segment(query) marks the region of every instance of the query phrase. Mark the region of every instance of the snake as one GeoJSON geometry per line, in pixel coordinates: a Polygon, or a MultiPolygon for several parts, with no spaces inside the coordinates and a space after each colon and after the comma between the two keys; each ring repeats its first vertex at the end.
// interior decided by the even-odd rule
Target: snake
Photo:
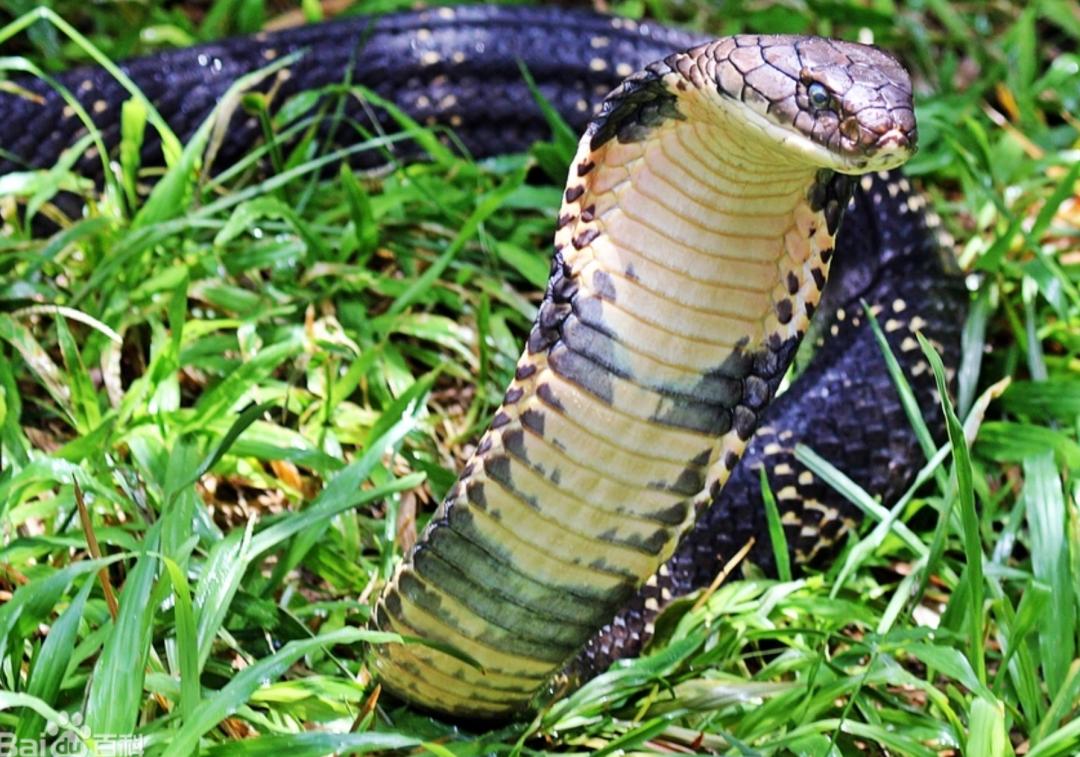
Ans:
{"type": "MultiPolygon", "coordinates": [[[[521,150],[549,134],[539,97],[582,135],[557,216],[550,278],[503,402],[413,550],[401,560],[376,602],[370,626],[410,637],[410,642],[372,645],[369,660],[385,689],[416,706],[449,716],[486,719],[522,716],[538,705],[559,680],[584,680],[644,648],[659,612],[675,598],[710,584],[726,561],[748,545],[748,561],[774,571],[758,473],[764,469],[776,498],[789,550],[797,565],[828,559],[859,524],[861,513],[795,458],[795,444],[805,443],[888,503],[913,480],[921,453],[869,323],[873,316],[918,397],[925,422],[940,436],[933,377],[915,338],[921,332],[945,355],[952,372],[967,304],[962,280],[936,236],[934,218],[897,168],[914,152],[917,136],[910,78],[894,57],[871,46],[823,38],[748,34],[717,39],[627,19],[556,8],[466,6],[351,18],[165,52],[125,62],[121,68],[181,137],[190,136],[237,77],[292,55],[270,84],[275,107],[297,92],[343,82],[363,84],[423,124],[452,129],[461,147],[477,158],[521,150]],[[787,390],[773,398],[808,331],[816,349],[787,390]]],[[[108,150],[119,141],[119,111],[128,90],[102,69],[83,66],[47,82],[25,77],[13,91],[0,90],[0,174],[50,166],[87,131],[71,100],[92,116],[108,150]]],[[[259,123],[235,114],[214,158],[220,167],[242,155],[259,135],[259,123]]],[[[391,128],[388,115],[352,99],[345,117],[370,129],[391,128]]],[[[91,147],[74,165],[99,183],[109,163],[91,147]]],[[[144,164],[162,160],[160,143],[149,133],[142,147],[144,164]]],[[[403,142],[393,148],[402,159],[422,156],[421,147],[403,142]]],[[[387,158],[361,153],[354,161],[376,165],[387,158]]]]}

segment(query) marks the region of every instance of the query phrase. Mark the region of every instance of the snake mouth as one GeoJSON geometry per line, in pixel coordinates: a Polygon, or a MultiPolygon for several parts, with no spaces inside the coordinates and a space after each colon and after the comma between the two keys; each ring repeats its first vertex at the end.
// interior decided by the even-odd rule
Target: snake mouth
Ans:
{"type": "Polygon", "coordinates": [[[915,125],[899,124],[895,123],[876,135],[867,133],[867,129],[861,129],[864,139],[861,146],[856,145],[835,156],[831,167],[841,173],[854,174],[891,170],[900,166],[913,156],[917,150],[918,131],[915,125]]]}
{"type": "Polygon", "coordinates": [[[903,130],[897,128],[889,130],[878,139],[875,144],[875,151],[910,152],[914,152],[915,136],[903,130]]]}
{"type": "Polygon", "coordinates": [[[914,127],[907,129],[900,127],[893,127],[886,131],[876,140],[868,151],[868,159],[863,168],[869,170],[889,170],[897,167],[907,161],[917,150],[917,132],[914,127]]]}
{"type": "Polygon", "coordinates": [[[917,150],[917,133],[916,129],[893,128],[881,135],[874,144],[871,151],[872,155],[871,161],[876,165],[887,166],[891,168],[909,159],[917,150]]]}
{"type": "Polygon", "coordinates": [[[778,129],[773,131],[779,143],[811,163],[834,170],[840,173],[856,175],[876,171],[890,170],[898,167],[912,157],[917,150],[917,133],[915,129],[907,130],[901,127],[893,127],[861,149],[851,149],[844,151],[837,151],[804,136],[788,133],[781,136],[778,129]]]}

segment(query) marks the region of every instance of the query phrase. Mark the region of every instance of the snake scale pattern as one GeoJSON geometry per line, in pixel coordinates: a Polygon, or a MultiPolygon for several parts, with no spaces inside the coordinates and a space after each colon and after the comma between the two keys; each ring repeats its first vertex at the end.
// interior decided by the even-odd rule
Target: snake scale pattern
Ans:
{"type": "MultiPolygon", "coordinates": [[[[756,471],[764,465],[778,498],[793,557],[800,563],[827,556],[858,521],[858,513],[793,459],[794,444],[806,443],[887,501],[909,484],[920,454],[859,304],[869,303],[920,398],[928,421],[937,429],[929,374],[913,336],[921,330],[947,355],[957,355],[965,302],[963,287],[939,250],[921,202],[894,168],[909,153],[915,130],[906,75],[889,56],[863,46],[805,38],[743,36],[705,43],[697,36],[623,20],[553,9],[471,7],[356,19],[182,50],[131,62],[124,68],[182,136],[191,133],[234,78],[292,51],[311,49],[274,81],[276,103],[295,91],[342,81],[346,72],[424,122],[451,126],[475,156],[522,149],[546,131],[516,63],[525,63],[546,97],[574,127],[588,126],[573,165],[557,227],[551,279],[513,382],[470,464],[377,604],[375,625],[448,643],[481,663],[483,671],[435,649],[415,644],[378,646],[372,660],[387,687],[421,706],[457,715],[499,717],[524,711],[560,670],[581,679],[642,648],[658,611],[674,597],[708,584],[727,559],[751,542],[750,560],[772,567],[756,471]],[[814,357],[787,392],[770,402],[816,307],[820,344],[814,357]],[[617,81],[640,69],[603,100],[617,81]]],[[[83,127],[53,90],[27,80],[33,99],[0,92],[0,173],[51,164],[83,127]]],[[[107,145],[115,145],[122,88],[100,71],[84,68],[60,79],[100,121],[107,145]]],[[[236,117],[216,158],[225,164],[254,140],[257,125],[236,117]]],[[[79,163],[82,172],[100,179],[103,162],[91,150],[79,163]]],[[[154,161],[158,146],[148,139],[143,160],[154,161]]],[[[365,120],[368,113],[354,102],[349,115],[365,120]]]]}

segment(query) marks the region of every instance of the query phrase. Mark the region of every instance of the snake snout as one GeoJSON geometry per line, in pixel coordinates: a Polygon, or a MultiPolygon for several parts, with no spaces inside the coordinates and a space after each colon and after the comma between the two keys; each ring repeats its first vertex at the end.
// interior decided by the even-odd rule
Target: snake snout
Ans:
{"type": "Polygon", "coordinates": [[[908,108],[887,111],[887,116],[869,124],[861,123],[862,139],[854,141],[862,144],[864,152],[873,168],[882,170],[894,167],[910,158],[917,150],[918,132],[913,112],[908,108]]]}
{"type": "Polygon", "coordinates": [[[907,109],[894,111],[883,108],[874,108],[843,119],[839,127],[841,135],[850,143],[852,151],[859,151],[871,156],[883,151],[914,153],[917,142],[917,128],[912,112],[907,109]]]}
{"type": "Polygon", "coordinates": [[[914,128],[909,133],[900,129],[891,129],[879,138],[875,144],[875,150],[879,151],[886,150],[896,152],[906,152],[914,150],[916,138],[914,128]]]}

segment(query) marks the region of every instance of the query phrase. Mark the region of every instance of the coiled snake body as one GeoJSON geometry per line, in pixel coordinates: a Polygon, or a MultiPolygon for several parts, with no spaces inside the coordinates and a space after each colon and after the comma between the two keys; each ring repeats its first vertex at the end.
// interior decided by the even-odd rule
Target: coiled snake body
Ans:
{"type": "MultiPolygon", "coordinates": [[[[885,331],[917,387],[930,380],[910,332],[920,328],[954,354],[964,299],[954,279],[945,275],[923,216],[900,176],[849,176],[893,169],[915,146],[908,77],[892,58],[869,47],[811,38],[743,36],[698,45],[690,35],[561,10],[469,8],[439,10],[316,27],[137,60],[126,68],[158,105],[183,134],[237,74],[294,49],[314,48],[292,67],[282,93],[343,79],[343,60],[355,60],[352,80],[370,85],[420,118],[450,123],[478,155],[521,147],[540,134],[515,63],[520,58],[551,102],[576,125],[590,113],[598,88],[656,58],[607,97],[579,144],[559,217],[551,279],[512,383],[490,429],[413,552],[388,584],[375,610],[375,626],[450,644],[482,664],[482,671],[431,646],[390,644],[375,648],[372,663],[387,687],[419,705],[459,715],[502,716],[527,708],[543,685],[577,656],[576,671],[586,675],[641,647],[658,609],[672,597],[706,583],[743,543],[756,536],[752,559],[769,562],[755,469],[766,465],[797,559],[828,550],[857,516],[792,458],[798,439],[839,462],[855,480],[893,497],[911,477],[918,449],[856,302],[865,297],[885,322],[885,331]],[[818,303],[833,257],[841,279],[820,304],[829,317],[817,357],[784,396],[769,404],[818,303]],[[183,108],[169,108],[169,92],[184,92],[183,108]],[[853,192],[856,198],[845,226],[839,222],[853,192]]],[[[26,164],[48,166],[79,128],[52,92],[38,85],[43,103],[0,94],[0,140],[17,161],[0,164],[0,174],[26,164]],[[40,123],[46,148],[9,130],[19,121],[40,123]]],[[[100,72],[76,71],[63,80],[104,120],[124,97],[100,72]]],[[[244,124],[237,124],[218,159],[245,143],[244,124]]]]}

